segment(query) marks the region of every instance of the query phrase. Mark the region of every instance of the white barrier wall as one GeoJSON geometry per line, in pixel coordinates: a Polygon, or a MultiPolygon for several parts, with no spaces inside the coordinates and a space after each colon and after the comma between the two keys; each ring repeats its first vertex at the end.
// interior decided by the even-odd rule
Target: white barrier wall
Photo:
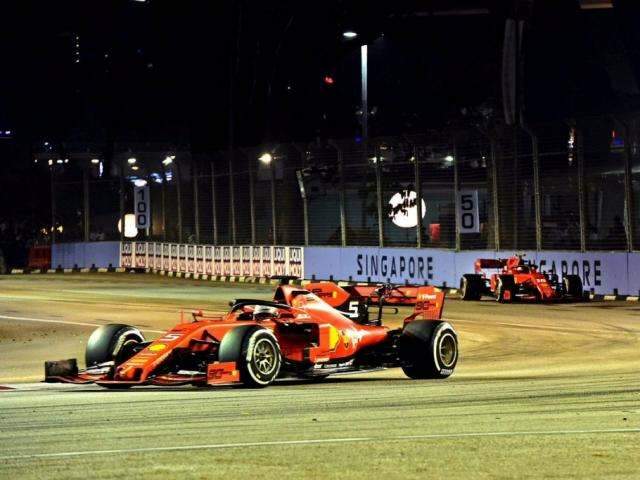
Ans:
{"type": "MultiPolygon", "coordinates": [[[[455,252],[450,250],[403,248],[347,247],[307,247],[304,251],[304,271],[307,278],[379,282],[406,283],[429,283],[434,285],[454,287],[458,286],[460,278],[464,273],[473,273],[475,260],[479,258],[506,258],[514,253],[506,251],[473,251],[455,252]]],[[[556,273],[561,277],[566,274],[576,274],[581,277],[585,288],[599,294],[610,294],[616,291],[622,295],[638,295],[640,288],[640,253],[580,252],[547,251],[541,252],[529,251],[524,253],[528,259],[539,265],[544,270],[556,273]]]]}
{"type": "Polygon", "coordinates": [[[302,247],[273,246],[221,246],[182,244],[153,242],[122,242],[120,250],[120,266],[126,268],[154,269],[172,272],[193,273],[222,276],[242,276],[265,277],[283,275],[304,277],[304,251],[302,247]]]}

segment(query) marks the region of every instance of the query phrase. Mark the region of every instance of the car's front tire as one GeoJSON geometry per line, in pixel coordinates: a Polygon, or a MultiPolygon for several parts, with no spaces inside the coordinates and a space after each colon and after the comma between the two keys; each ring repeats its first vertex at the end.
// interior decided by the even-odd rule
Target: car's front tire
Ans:
{"type": "Polygon", "coordinates": [[[143,335],[138,329],[132,326],[121,324],[108,324],[100,327],[93,332],[88,340],[85,355],[85,359],[87,368],[107,362],[114,361],[116,366],[129,359],[134,353],[134,347],[141,343],[145,342],[143,335]]]}
{"type": "Polygon", "coordinates": [[[280,348],[277,339],[271,330],[264,328],[259,328],[248,331],[243,340],[241,355],[239,360],[240,378],[244,386],[254,388],[262,388],[267,386],[273,382],[277,377],[280,371],[282,360],[280,348]]]}

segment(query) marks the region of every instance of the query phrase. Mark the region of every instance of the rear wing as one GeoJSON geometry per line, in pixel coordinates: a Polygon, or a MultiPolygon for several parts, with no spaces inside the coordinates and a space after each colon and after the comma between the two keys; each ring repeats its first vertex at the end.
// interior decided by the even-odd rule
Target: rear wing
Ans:
{"type": "Polygon", "coordinates": [[[432,320],[438,320],[442,318],[445,296],[444,292],[432,286],[417,287],[416,301],[414,311],[411,315],[405,318],[404,323],[405,325],[417,319],[432,320]]]}
{"type": "Polygon", "coordinates": [[[474,265],[476,273],[482,273],[484,269],[501,269],[505,267],[506,263],[505,259],[477,259],[474,265]]]}

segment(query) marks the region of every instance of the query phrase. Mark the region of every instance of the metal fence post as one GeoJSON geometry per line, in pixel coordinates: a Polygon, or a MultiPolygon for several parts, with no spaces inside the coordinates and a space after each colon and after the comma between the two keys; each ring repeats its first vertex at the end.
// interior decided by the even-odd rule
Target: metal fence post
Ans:
{"type": "Polygon", "coordinates": [[[456,142],[454,136],[453,143],[453,157],[454,179],[454,203],[455,225],[455,250],[460,251],[461,247],[460,224],[460,219],[458,214],[459,208],[459,191],[460,187],[459,182],[459,161],[457,153],[457,147],[456,142]]]}
{"type": "Polygon", "coordinates": [[[183,242],[183,222],[182,213],[181,176],[180,168],[177,162],[175,164],[176,175],[177,203],[178,237],[178,242],[181,243],[183,242]]]}
{"type": "Polygon", "coordinates": [[[308,198],[304,183],[304,177],[303,172],[306,163],[305,160],[306,156],[305,149],[301,148],[298,144],[293,143],[292,146],[297,151],[300,158],[301,169],[296,171],[296,177],[302,201],[303,211],[303,223],[304,245],[309,247],[309,223],[308,202],[308,198]]]}
{"type": "Polygon", "coordinates": [[[120,241],[123,242],[125,238],[125,192],[124,169],[124,162],[121,158],[120,164],[119,193],[119,202],[120,224],[120,241]]]}
{"type": "Polygon", "coordinates": [[[250,218],[250,228],[251,244],[254,245],[256,244],[256,225],[255,202],[255,190],[254,167],[254,157],[250,154],[247,155],[248,161],[249,185],[249,196],[250,218]]]}
{"type": "Polygon", "coordinates": [[[579,219],[580,252],[585,252],[587,247],[586,243],[586,208],[585,201],[584,168],[584,145],[582,133],[579,129],[575,128],[575,136],[577,148],[578,183],[578,197],[579,219]]]}
{"type": "Polygon", "coordinates": [[[513,178],[513,186],[512,184],[513,192],[512,198],[513,204],[512,217],[513,223],[513,246],[516,251],[519,247],[519,201],[520,197],[519,186],[519,148],[518,127],[514,125],[513,130],[513,169],[514,173],[513,178]]]}
{"type": "Polygon", "coordinates": [[[167,242],[166,212],[166,183],[167,181],[166,176],[166,172],[163,164],[161,164],[162,179],[161,188],[161,209],[162,231],[162,238],[163,242],[167,242]]]}
{"type": "Polygon", "coordinates": [[[494,139],[490,139],[491,153],[491,173],[492,205],[494,237],[494,250],[500,250],[501,246],[500,237],[500,223],[499,200],[498,170],[497,163],[496,143],[494,139]]]}
{"type": "Polygon", "coordinates": [[[195,234],[195,241],[198,245],[200,242],[200,229],[199,206],[199,199],[198,172],[196,162],[192,160],[191,166],[192,166],[193,191],[194,201],[194,212],[195,234]]]}
{"type": "Polygon", "coordinates": [[[90,235],[90,199],[89,176],[89,170],[85,164],[83,171],[83,221],[84,241],[89,243],[90,235]]]}
{"type": "Polygon", "coordinates": [[[50,166],[50,179],[51,201],[51,242],[52,244],[56,243],[56,210],[55,187],[55,175],[54,166],[50,166]]]}
{"type": "Polygon", "coordinates": [[[412,149],[414,165],[414,176],[416,199],[416,211],[417,215],[416,236],[416,240],[417,248],[422,248],[423,238],[422,229],[423,225],[422,220],[422,194],[421,183],[420,160],[420,156],[417,149],[412,144],[412,149]]]}
{"type": "Polygon", "coordinates": [[[538,138],[531,128],[523,124],[523,129],[530,137],[532,145],[532,157],[533,177],[534,199],[535,232],[536,244],[536,250],[538,251],[542,250],[542,232],[541,209],[540,167],[539,162],[539,149],[538,138]]]}
{"type": "Polygon", "coordinates": [[[215,173],[215,168],[213,160],[210,164],[211,178],[211,182],[212,218],[213,240],[214,245],[218,245],[218,228],[217,207],[216,196],[215,173]]]}
{"type": "Polygon", "coordinates": [[[378,241],[380,247],[384,247],[384,234],[382,193],[381,165],[382,161],[381,154],[379,146],[376,146],[375,155],[374,157],[375,161],[376,192],[377,217],[378,221],[378,241]]]}
{"type": "Polygon", "coordinates": [[[623,128],[624,134],[624,178],[625,210],[626,238],[628,252],[634,251],[635,241],[635,217],[632,178],[632,172],[631,161],[632,157],[631,140],[631,130],[627,122],[623,122],[616,119],[623,128]]]}
{"type": "Polygon", "coordinates": [[[271,204],[272,222],[272,241],[273,245],[277,245],[277,222],[276,213],[277,209],[276,198],[276,189],[275,166],[275,162],[276,160],[275,155],[269,165],[270,175],[271,204]]]}
{"type": "Polygon", "coordinates": [[[231,237],[232,244],[235,245],[236,243],[236,223],[235,200],[234,182],[233,175],[233,168],[234,152],[230,148],[228,155],[229,186],[229,201],[230,215],[231,237]]]}
{"type": "Polygon", "coordinates": [[[336,150],[339,181],[339,209],[341,246],[345,247],[347,245],[346,208],[346,198],[343,154],[342,150],[336,142],[332,140],[329,140],[329,144],[336,150]]]}

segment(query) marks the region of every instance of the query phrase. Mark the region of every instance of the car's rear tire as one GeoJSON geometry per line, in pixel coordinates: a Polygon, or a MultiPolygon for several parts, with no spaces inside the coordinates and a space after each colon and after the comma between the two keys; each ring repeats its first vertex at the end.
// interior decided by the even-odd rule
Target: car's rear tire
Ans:
{"type": "Polygon", "coordinates": [[[259,327],[254,329],[249,330],[243,338],[241,354],[238,362],[240,373],[240,379],[244,386],[252,388],[262,388],[267,386],[273,382],[277,377],[280,371],[282,360],[280,348],[277,339],[271,330],[259,327]]]}
{"type": "Polygon", "coordinates": [[[495,293],[496,295],[496,300],[500,303],[505,303],[513,301],[515,296],[515,290],[516,292],[514,277],[511,275],[499,275],[497,279],[496,289],[495,293]]]}
{"type": "Polygon", "coordinates": [[[462,300],[468,301],[475,300],[480,300],[484,287],[484,283],[481,275],[473,274],[464,274],[460,281],[460,293],[462,300]]]}
{"type": "Polygon", "coordinates": [[[458,358],[458,347],[457,334],[452,326],[448,322],[440,321],[416,320],[406,325],[398,341],[399,352],[404,373],[412,379],[443,379],[449,377],[453,372],[456,366],[458,358]]]}
{"type": "Polygon", "coordinates": [[[582,299],[583,295],[583,286],[581,278],[577,275],[563,275],[563,285],[566,295],[575,299],[582,299]]]}
{"type": "Polygon", "coordinates": [[[145,340],[141,332],[136,328],[132,326],[121,324],[107,324],[96,329],[91,335],[87,343],[85,358],[87,368],[113,360],[116,366],[129,359],[134,353],[134,347],[140,343],[144,343],[145,340]]]}

